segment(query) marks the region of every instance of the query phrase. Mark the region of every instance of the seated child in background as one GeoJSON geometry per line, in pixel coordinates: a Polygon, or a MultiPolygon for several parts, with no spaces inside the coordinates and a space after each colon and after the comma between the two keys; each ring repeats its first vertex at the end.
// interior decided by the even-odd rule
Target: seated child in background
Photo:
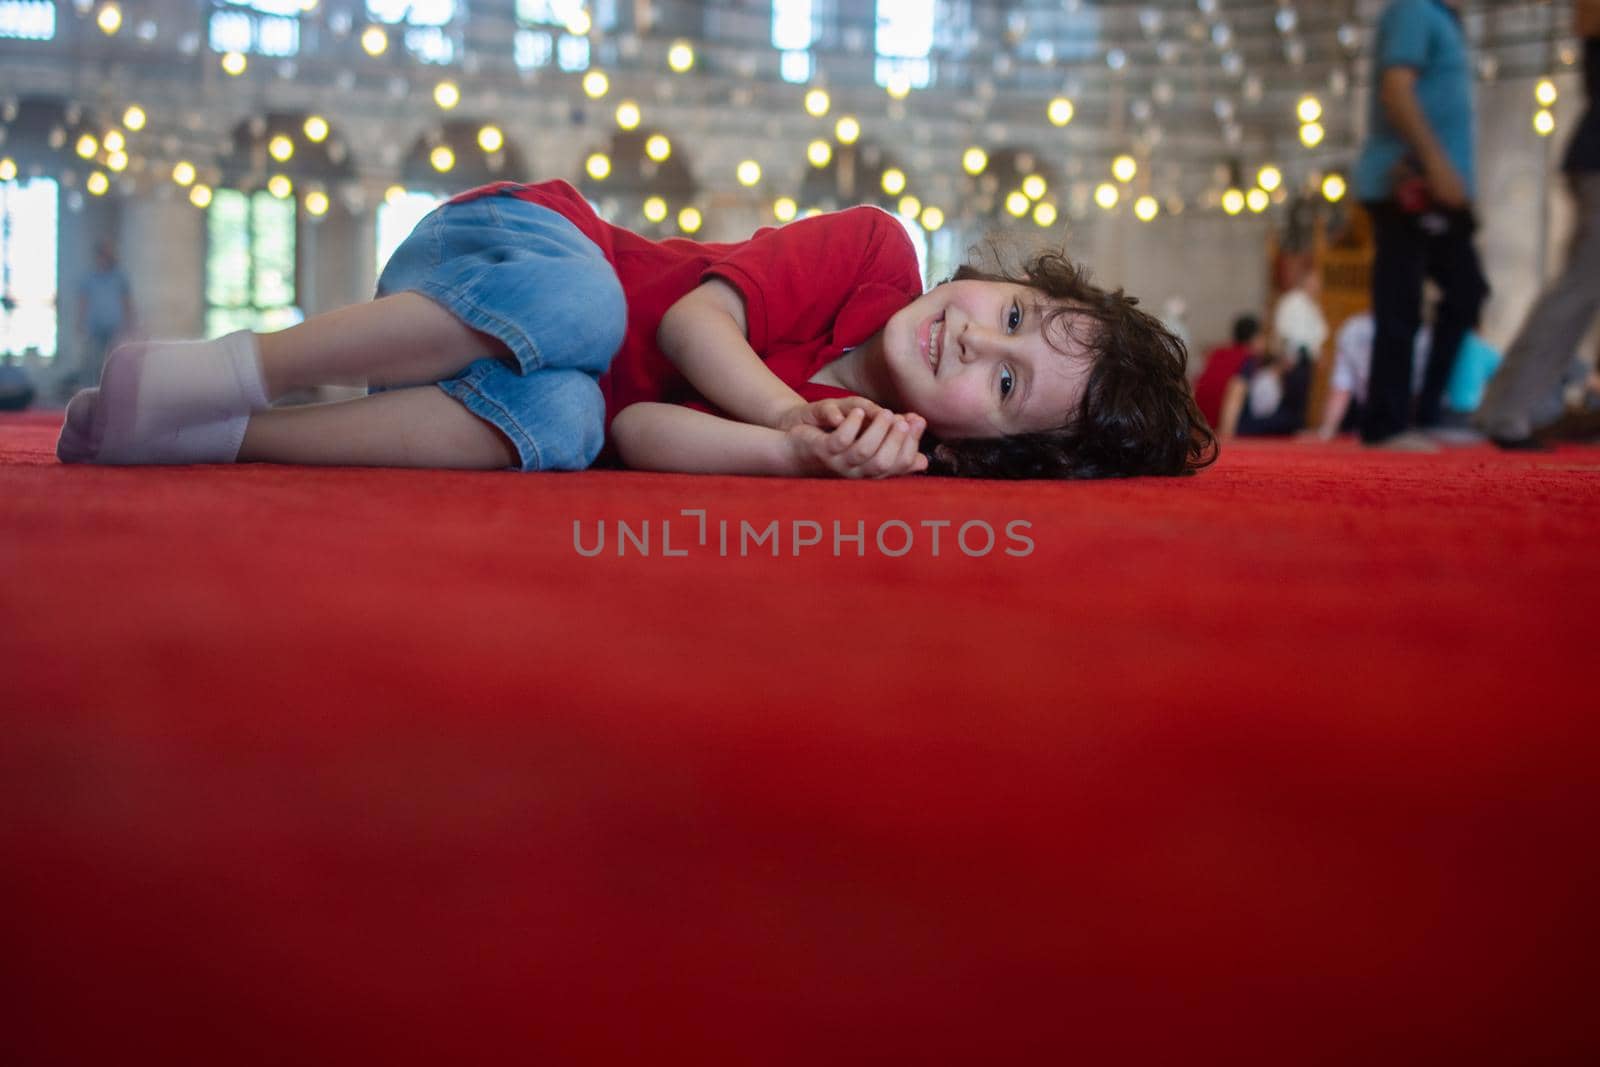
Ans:
{"type": "Polygon", "coordinates": [[[1220,427],[1224,395],[1229,382],[1241,374],[1247,375],[1266,354],[1266,339],[1259,320],[1253,315],[1246,314],[1238,317],[1233,324],[1233,344],[1214,349],[1208,356],[1194,389],[1197,406],[1212,428],[1220,427]]]}
{"type": "Polygon", "coordinates": [[[1131,297],[1093,287],[1082,269],[1056,253],[1036,256],[1018,273],[984,273],[970,267],[924,294],[912,244],[895,217],[861,206],[761,231],[744,242],[653,241],[601,220],[572,185],[554,182],[493,184],[458,195],[421,221],[384,268],[375,301],[322,314],[275,334],[236,333],[207,343],[124,345],[110,356],[99,386],[72,399],[58,445],[62,461],[120,464],[254,461],[479,469],[582,470],[599,460],[647,470],[801,476],[884,477],[919,472],[999,478],[1070,478],[1189,473],[1215,460],[1215,440],[1188,394],[1184,347],[1131,297]],[[270,409],[271,401],[299,387],[368,383],[370,395],[332,403],[270,409]]]}
{"type": "Polygon", "coordinates": [[[1277,301],[1273,316],[1272,340],[1267,357],[1247,369],[1226,388],[1219,431],[1224,440],[1235,436],[1277,436],[1294,434],[1304,426],[1314,365],[1327,338],[1328,326],[1319,304],[1320,276],[1310,258],[1293,264],[1294,282],[1277,301]]]}

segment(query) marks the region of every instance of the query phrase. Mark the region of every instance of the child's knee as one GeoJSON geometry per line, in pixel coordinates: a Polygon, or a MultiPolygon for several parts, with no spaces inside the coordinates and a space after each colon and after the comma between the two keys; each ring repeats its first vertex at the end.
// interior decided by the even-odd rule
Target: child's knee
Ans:
{"type": "Polygon", "coordinates": [[[536,469],[546,471],[576,471],[588,469],[598,457],[604,445],[605,401],[596,379],[585,372],[565,369],[536,372],[543,385],[540,407],[549,413],[537,438],[538,453],[536,469]]]}

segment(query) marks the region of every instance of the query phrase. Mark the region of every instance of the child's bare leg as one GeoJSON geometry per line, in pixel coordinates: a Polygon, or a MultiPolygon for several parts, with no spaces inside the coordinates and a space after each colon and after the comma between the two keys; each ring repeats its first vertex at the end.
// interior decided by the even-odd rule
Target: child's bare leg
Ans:
{"type": "Polygon", "coordinates": [[[490,470],[521,466],[513,445],[499,431],[438,388],[428,385],[327,403],[270,409],[251,415],[237,461],[316,465],[373,466],[490,470]]]}
{"type": "Polygon", "coordinates": [[[296,388],[333,384],[412,385],[452,376],[479,358],[494,357],[515,365],[509,350],[499,341],[464,325],[445,309],[419,294],[407,292],[319,315],[290,329],[260,336],[242,330],[210,342],[155,342],[122,346],[108,360],[99,388],[81,392],[69,406],[56,452],[63,461],[123,464],[232,462],[246,432],[248,415],[268,408],[273,400],[296,388]]]}
{"type": "Polygon", "coordinates": [[[515,368],[516,363],[503,342],[468,327],[441,306],[416,292],[402,292],[317,315],[286,330],[257,336],[263,379],[269,399],[275,400],[293,390],[326,385],[374,385],[386,387],[429,383],[455,375],[473,362],[484,357],[497,357],[515,368]]]}

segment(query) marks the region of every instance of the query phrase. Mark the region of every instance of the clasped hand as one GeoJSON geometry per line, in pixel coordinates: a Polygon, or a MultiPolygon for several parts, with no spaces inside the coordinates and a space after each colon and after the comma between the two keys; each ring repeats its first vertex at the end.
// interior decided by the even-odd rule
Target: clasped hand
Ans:
{"type": "Polygon", "coordinates": [[[915,412],[900,416],[863,397],[831,398],[791,408],[780,417],[777,428],[786,432],[794,454],[808,473],[831,474],[848,478],[883,478],[925,471],[929,462],[917,449],[927,422],[915,412]]]}

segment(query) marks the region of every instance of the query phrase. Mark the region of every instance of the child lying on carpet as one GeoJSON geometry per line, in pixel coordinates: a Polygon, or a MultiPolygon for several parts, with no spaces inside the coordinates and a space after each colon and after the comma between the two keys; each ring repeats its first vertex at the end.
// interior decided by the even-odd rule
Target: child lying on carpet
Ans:
{"type": "Polygon", "coordinates": [[[98,389],[83,390],[70,402],[56,452],[62,461],[113,464],[265,462],[472,469],[581,470],[599,462],[646,470],[793,476],[885,477],[922,472],[968,476],[1073,478],[1188,473],[1215,460],[1215,442],[1185,383],[1183,345],[1132,299],[1091,286],[1084,271],[1057,254],[1037,256],[1016,278],[966,268],[925,294],[911,242],[896,219],[875,207],[857,207],[764,230],[740,244],[653,241],[602,221],[572,185],[552,181],[525,185],[505,181],[460,194],[422,220],[382,271],[375,301],[332,311],[270,335],[242,331],[210,341],[122,345],[108,358],[98,389]],[[369,395],[331,403],[271,408],[272,401],[296,389],[339,384],[367,384],[369,395]]]}

